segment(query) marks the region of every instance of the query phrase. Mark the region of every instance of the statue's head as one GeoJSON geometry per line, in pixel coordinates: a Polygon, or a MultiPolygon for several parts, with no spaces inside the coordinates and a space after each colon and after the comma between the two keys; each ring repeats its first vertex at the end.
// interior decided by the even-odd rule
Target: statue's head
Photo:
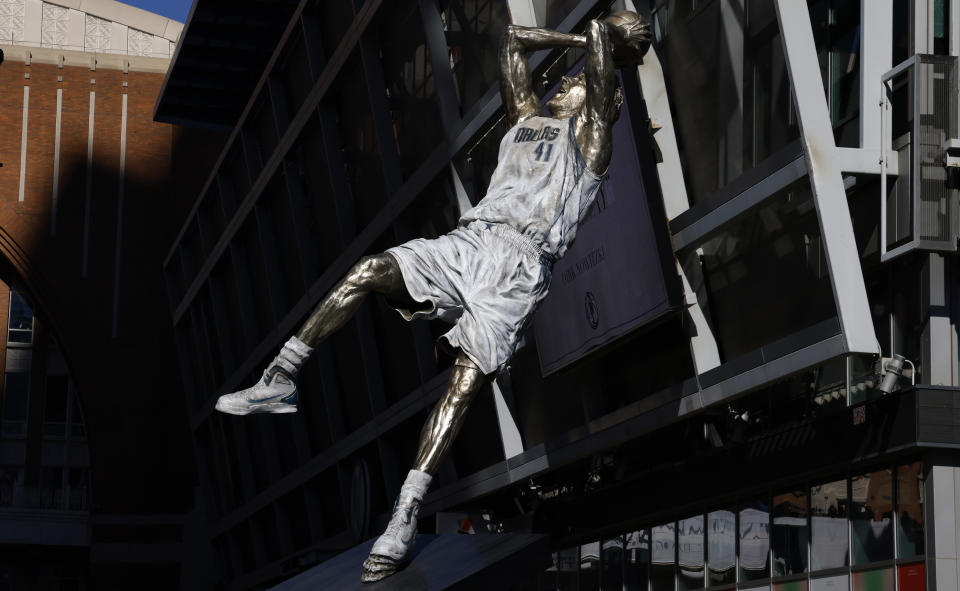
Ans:
{"type": "Polygon", "coordinates": [[[622,41],[615,43],[614,54],[614,60],[617,67],[640,64],[643,56],[647,51],[651,43],[651,29],[649,21],[634,12],[628,11],[614,11],[607,15],[603,20],[617,28],[622,36],[622,41]]]}
{"type": "MultiPolygon", "coordinates": [[[[584,104],[586,96],[586,89],[585,74],[582,70],[573,77],[567,76],[562,77],[560,85],[554,96],[549,99],[546,105],[552,117],[559,119],[566,119],[578,113],[584,104]]],[[[622,101],[622,92],[618,85],[615,91],[614,101],[618,111],[622,101]]]]}
{"type": "Polygon", "coordinates": [[[559,119],[569,118],[578,112],[584,103],[586,96],[585,74],[582,71],[573,77],[563,76],[559,87],[554,96],[549,99],[546,105],[552,116],[559,119]]]}

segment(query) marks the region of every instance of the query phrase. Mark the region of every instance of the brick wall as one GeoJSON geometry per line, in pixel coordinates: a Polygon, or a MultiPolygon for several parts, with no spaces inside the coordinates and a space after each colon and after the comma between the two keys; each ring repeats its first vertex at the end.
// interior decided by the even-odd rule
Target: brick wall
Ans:
{"type": "MultiPolygon", "coordinates": [[[[152,121],[153,108],[163,80],[163,74],[36,64],[8,60],[0,64],[0,242],[1,266],[24,282],[37,304],[38,314],[60,343],[76,384],[87,423],[92,469],[92,500],[95,513],[178,512],[190,509],[194,477],[193,458],[161,269],[163,258],[195,195],[186,190],[172,191],[171,155],[177,142],[194,143],[191,133],[152,121]],[[115,294],[122,93],[129,96],[118,299],[115,294]],[[23,85],[30,85],[27,158],[24,201],[19,200],[23,85]],[[53,179],[57,88],[63,89],[59,179],[53,179]],[[89,91],[96,91],[92,168],[87,178],[89,91]],[[55,234],[51,234],[53,183],[59,183],[55,234]],[[86,276],[83,271],[88,181],[90,190],[86,276]],[[115,304],[118,318],[116,335],[112,325],[115,304]]],[[[177,184],[191,188],[203,182],[204,168],[192,166],[194,176],[177,184]]]]}

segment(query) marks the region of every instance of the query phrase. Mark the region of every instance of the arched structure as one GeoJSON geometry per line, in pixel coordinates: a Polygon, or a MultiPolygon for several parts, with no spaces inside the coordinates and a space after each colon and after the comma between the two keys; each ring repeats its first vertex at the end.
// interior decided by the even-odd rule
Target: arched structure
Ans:
{"type": "MultiPolygon", "coordinates": [[[[56,340],[77,391],[85,419],[92,489],[99,491],[89,510],[89,578],[94,588],[142,587],[169,589],[179,585],[183,530],[193,506],[194,466],[161,269],[162,257],[187,206],[176,199],[191,179],[175,177],[175,149],[184,132],[172,125],[153,122],[153,109],[182,24],[109,0],[64,0],[55,4],[36,0],[3,0],[0,25],[0,46],[6,59],[0,64],[0,249],[0,275],[18,283],[35,304],[39,322],[34,335],[40,346],[56,340]]],[[[205,143],[194,134],[177,153],[193,162],[202,161],[205,143]]],[[[30,405],[43,405],[47,394],[42,380],[30,384],[30,405]]],[[[41,485],[42,471],[25,473],[25,487],[41,485]]],[[[11,541],[3,539],[3,519],[0,515],[0,546],[11,541]]],[[[36,453],[44,454],[41,436],[36,453]]]]}

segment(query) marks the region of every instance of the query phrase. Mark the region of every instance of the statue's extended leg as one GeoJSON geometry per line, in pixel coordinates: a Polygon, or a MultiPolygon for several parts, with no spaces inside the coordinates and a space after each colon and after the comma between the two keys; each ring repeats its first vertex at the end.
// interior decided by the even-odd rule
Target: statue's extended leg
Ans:
{"type": "Polygon", "coordinates": [[[417,512],[434,474],[450,447],[461,427],[471,402],[487,380],[478,366],[461,352],[456,360],[446,392],[431,413],[421,432],[419,446],[414,468],[409,472],[394,506],[393,514],[384,534],[374,543],[369,556],[364,562],[361,578],[362,582],[374,582],[393,574],[412,548],[417,529],[417,512]]]}
{"type": "Polygon", "coordinates": [[[260,381],[251,388],[222,396],[217,400],[216,409],[230,414],[243,415],[254,413],[282,413],[297,412],[297,390],[295,379],[302,365],[317,345],[351,318],[370,292],[381,293],[394,300],[403,302],[409,299],[399,266],[394,258],[386,253],[362,258],[316,307],[296,336],[286,342],[279,354],[267,368],[260,381]]]}

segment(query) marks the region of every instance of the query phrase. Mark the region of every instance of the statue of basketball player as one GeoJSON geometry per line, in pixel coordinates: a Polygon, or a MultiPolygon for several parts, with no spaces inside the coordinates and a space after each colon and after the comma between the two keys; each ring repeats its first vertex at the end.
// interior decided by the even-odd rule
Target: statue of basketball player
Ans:
{"type": "Polygon", "coordinates": [[[433,240],[417,239],[360,260],[317,306],[295,337],[291,337],[254,387],[220,397],[215,408],[233,414],[296,412],[297,391],[295,376],[315,347],[350,319],[370,292],[380,293],[406,318],[440,318],[455,324],[440,340],[456,354],[447,390],[431,413],[421,433],[417,455],[396,502],[390,522],[363,565],[362,580],[369,583],[391,575],[408,554],[417,530],[417,511],[434,474],[451,445],[477,392],[507,365],[524,330],[550,286],[552,265],[574,241],[579,221],[595,198],[612,153],[611,132],[622,102],[614,65],[637,65],[650,44],[649,25],[633,12],[614,12],[602,20],[591,21],[582,35],[561,33],[546,29],[508,26],[500,50],[500,82],[502,99],[511,127],[500,143],[498,163],[485,198],[462,216],[456,229],[433,240]],[[525,53],[557,47],[576,47],[586,49],[584,69],[576,76],[563,78],[558,91],[547,104],[551,116],[545,116],[534,92],[525,53]]]}

